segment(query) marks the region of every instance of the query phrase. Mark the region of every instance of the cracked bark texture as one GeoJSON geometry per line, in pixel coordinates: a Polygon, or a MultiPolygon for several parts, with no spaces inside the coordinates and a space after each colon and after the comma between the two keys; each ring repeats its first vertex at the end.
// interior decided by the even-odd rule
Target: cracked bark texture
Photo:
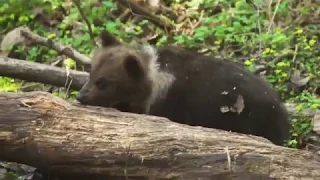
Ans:
{"type": "Polygon", "coordinates": [[[131,179],[320,179],[320,160],[319,156],[306,151],[287,148],[273,145],[268,140],[258,137],[227,132],[219,130],[199,127],[193,127],[172,122],[164,118],[120,112],[116,110],[98,107],[84,106],[69,103],[48,93],[40,92],[30,92],[28,93],[0,93],[0,160],[22,163],[33,166],[52,173],[63,175],[75,175],[94,174],[116,179],[126,178],[131,179]]]}

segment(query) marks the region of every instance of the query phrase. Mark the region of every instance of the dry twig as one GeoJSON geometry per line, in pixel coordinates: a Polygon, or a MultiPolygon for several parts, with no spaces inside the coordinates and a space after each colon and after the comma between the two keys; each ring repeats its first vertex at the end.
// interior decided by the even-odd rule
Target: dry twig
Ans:
{"type": "Polygon", "coordinates": [[[78,63],[84,65],[90,65],[91,63],[91,59],[88,57],[82,54],[70,47],[59,44],[50,39],[46,38],[43,37],[36,34],[35,34],[29,30],[24,29],[22,30],[21,31],[21,35],[31,41],[32,43],[41,45],[46,46],[56,51],[61,54],[63,54],[70,58],[71,58],[77,62],[78,63]]]}
{"type": "MultiPolygon", "coordinates": [[[[268,34],[270,32],[272,24],[274,24],[274,22],[275,16],[278,10],[281,0],[278,0],[277,5],[276,3],[276,8],[275,8],[271,21],[270,19],[270,23],[268,29],[268,34]]],[[[270,6],[271,8],[271,5],[270,6]]]]}
{"type": "Polygon", "coordinates": [[[148,19],[156,25],[164,29],[171,29],[173,28],[172,25],[169,24],[160,19],[159,17],[149,12],[143,8],[141,7],[137,4],[130,0],[117,0],[117,2],[126,7],[130,9],[132,14],[137,15],[144,17],[148,19]]]}

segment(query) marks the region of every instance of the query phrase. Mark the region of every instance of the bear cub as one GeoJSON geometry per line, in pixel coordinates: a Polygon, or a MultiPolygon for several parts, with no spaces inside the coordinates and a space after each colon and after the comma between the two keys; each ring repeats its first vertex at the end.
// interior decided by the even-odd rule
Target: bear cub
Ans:
{"type": "Polygon", "coordinates": [[[260,78],[234,63],[221,60],[177,47],[153,47],[149,45],[142,45],[138,48],[134,48],[122,43],[107,31],[103,31],[100,36],[102,41],[102,47],[97,50],[93,56],[89,81],[83,87],[77,96],[77,100],[83,104],[115,108],[121,111],[154,115],[168,118],[172,121],[193,126],[199,126],[259,136],[266,138],[277,145],[283,145],[290,137],[290,124],[286,110],[282,105],[280,98],[270,85],[260,78]]]}

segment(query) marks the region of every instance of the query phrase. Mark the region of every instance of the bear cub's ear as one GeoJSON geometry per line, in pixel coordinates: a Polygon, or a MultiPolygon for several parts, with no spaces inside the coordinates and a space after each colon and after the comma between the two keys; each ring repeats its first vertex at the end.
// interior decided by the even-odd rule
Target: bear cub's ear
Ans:
{"type": "Polygon", "coordinates": [[[125,70],[127,71],[127,72],[130,78],[136,79],[136,80],[140,78],[144,75],[144,71],[143,67],[139,58],[133,55],[129,55],[125,58],[124,63],[125,70]]]}
{"type": "Polygon", "coordinates": [[[120,44],[120,40],[119,42],[118,39],[110,33],[105,30],[103,30],[100,35],[100,36],[102,43],[102,47],[106,47],[111,46],[118,45],[120,44]]]}

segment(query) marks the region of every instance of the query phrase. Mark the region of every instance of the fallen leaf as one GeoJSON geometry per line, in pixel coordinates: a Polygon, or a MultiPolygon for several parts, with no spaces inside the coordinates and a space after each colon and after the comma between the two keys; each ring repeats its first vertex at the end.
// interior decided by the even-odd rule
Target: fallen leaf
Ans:
{"type": "Polygon", "coordinates": [[[8,50],[11,47],[18,44],[22,44],[21,43],[25,45],[29,42],[20,34],[21,30],[31,30],[28,27],[24,26],[20,26],[7,33],[4,37],[1,43],[1,50],[4,51],[8,50]]]}
{"type": "Polygon", "coordinates": [[[242,96],[240,95],[238,95],[237,99],[234,105],[230,107],[226,106],[221,106],[220,109],[221,112],[224,113],[231,111],[232,112],[237,112],[239,114],[242,112],[245,106],[244,105],[244,100],[242,96]]]}
{"type": "Polygon", "coordinates": [[[160,0],[149,0],[148,2],[150,6],[155,7],[159,7],[159,4],[160,0]]]}
{"type": "Polygon", "coordinates": [[[220,109],[221,112],[224,113],[231,111],[230,110],[228,106],[221,106],[220,109]]]}
{"type": "Polygon", "coordinates": [[[245,106],[244,105],[244,100],[242,96],[240,95],[238,95],[236,102],[233,106],[232,108],[231,106],[231,111],[233,112],[237,112],[239,114],[242,112],[245,106]]]}
{"type": "Polygon", "coordinates": [[[318,110],[317,110],[313,119],[312,118],[313,127],[313,131],[318,134],[320,134],[320,111],[318,110]]]}
{"type": "Polygon", "coordinates": [[[304,78],[302,77],[300,72],[299,70],[295,70],[292,75],[290,79],[291,82],[295,84],[299,87],[306,85],[309,82],[310,78],[311,77],[306,77],[304,78]]]}

